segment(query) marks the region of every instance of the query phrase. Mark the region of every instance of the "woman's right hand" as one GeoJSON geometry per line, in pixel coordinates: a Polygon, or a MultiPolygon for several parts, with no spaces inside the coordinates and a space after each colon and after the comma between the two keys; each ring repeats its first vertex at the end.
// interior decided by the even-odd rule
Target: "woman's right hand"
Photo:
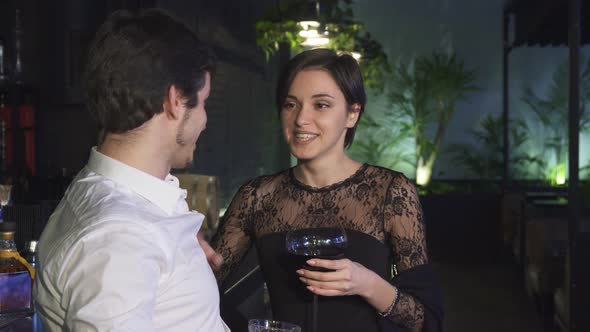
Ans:
{"type": "Polygon", "coordinates": [[[331,272],[321,272],[308,270],[304,268],[297,270],[300,280],[305,283],[310,291],[318,295],[325,296],[359,295],[365,298],[372,292],[371,286],[371,282],[376,276],[374,272],[368,269],[361,264],[347,259],[340,259],[332,260],[315,258],[307,261],[309,265],[316,267],[332,270],[331,272]]]}

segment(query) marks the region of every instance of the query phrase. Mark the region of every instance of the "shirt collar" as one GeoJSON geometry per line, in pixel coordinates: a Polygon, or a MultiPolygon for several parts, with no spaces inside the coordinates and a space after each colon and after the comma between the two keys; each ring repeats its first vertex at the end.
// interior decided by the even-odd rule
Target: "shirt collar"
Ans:
{"type": "Polygon", "coordinates": [[[180,199],[185,199],[187,194],[186,190],[179,188],[179,181],[175,176],[168,174],[164,181],[158,178],[107,156],[99,152],[93,146],[87,167],[92,171],[108,178],[119,184],[126,186],[139,195],[151,202],[170,215],[174,213],[180,199]]]}

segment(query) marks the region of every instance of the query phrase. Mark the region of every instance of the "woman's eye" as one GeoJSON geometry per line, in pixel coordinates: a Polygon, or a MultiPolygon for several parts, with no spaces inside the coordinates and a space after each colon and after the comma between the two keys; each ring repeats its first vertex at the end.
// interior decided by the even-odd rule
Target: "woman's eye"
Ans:
{"type": "Polygon", "coordinates": [[[316,108],[322,110],[322,109],[326,109],[330,107],[330,105],[325,103],[316,103],[316,108]]]}
{"type": "Polygon", "coordinates": [[[294,109],[296,106],[297,105],[293,102],[287,102],[283,104],[283,109],[290,110],[290,109],[294,109]]]}

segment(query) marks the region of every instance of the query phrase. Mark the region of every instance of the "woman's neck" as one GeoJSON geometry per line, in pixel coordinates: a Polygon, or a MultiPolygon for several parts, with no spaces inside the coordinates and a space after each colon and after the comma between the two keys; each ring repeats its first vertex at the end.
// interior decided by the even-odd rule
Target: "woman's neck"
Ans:
{"type": "Polygon", "coordinates": [[[325,187],[342,181],[353,175],[363,164],[351,159],[345,153],[343,156],[334,160],[327,160],[299,161],[297,166],[294,169],[294,174],[297,180],[311,187],[320,188],[325,187]]]}

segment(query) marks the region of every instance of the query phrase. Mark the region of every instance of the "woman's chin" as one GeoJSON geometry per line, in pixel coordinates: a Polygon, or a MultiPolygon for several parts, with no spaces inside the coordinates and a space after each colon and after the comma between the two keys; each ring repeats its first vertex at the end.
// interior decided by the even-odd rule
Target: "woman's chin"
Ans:
{"type": "Polygon", "coordinates": [[[298,160],[299,162],[303,162],[313,160],[315,156],[314,154],[307,152],[299,151],[292,149],[291,152],[292,156],[298,160]]]}

